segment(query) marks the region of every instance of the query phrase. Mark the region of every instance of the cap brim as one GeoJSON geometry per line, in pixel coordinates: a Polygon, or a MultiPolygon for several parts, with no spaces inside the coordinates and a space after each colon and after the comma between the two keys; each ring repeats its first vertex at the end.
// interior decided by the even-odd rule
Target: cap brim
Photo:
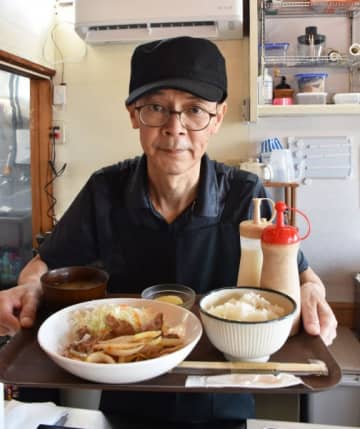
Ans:
{"type": "Polygon", "coordinates": [[[147,93],[160,89],[170,88],[184,91],[209,101],[220,102],[226,98],[226,95],[222,89],[213,85],[208,84],[204,82],[191,80],[192,79],[167,79],[147,84],[142,86],[131,92],[125,102],[127,106],[132,103],[147,93]]]}

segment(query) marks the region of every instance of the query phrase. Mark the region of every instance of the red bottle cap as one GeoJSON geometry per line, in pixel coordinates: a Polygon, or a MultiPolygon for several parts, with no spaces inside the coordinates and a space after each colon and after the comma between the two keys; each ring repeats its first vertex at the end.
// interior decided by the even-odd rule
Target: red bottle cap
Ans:
{"type": "Polygon", "coordinates": [[[299,234],[297,228],[290,225],[286,225],[284,222],[284,213],[288,208],[286,204],[282,201],[278,201],[275,205],[275,209],[277,213],[276,224],[270,225],[266,227],[263,231],[261,239],[263,243],[276,244],[284,244],[284,245],[297,243],[302,239],[299,234]]]}

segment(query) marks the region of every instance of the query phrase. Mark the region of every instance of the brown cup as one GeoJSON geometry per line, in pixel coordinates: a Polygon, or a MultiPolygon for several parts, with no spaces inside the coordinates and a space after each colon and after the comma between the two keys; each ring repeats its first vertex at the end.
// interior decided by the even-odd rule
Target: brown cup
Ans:
{"type": "Polygon", "coordinates": [[[42,307],[47,312],[53,312],[70,305],[85,301],[104,298],[106,295],[106,291],[109,275],[105,271],[95,267],[83,266],[71,266],[50,270],[41,276],[41,283],[43,292],[42,301],[42,307]]]}

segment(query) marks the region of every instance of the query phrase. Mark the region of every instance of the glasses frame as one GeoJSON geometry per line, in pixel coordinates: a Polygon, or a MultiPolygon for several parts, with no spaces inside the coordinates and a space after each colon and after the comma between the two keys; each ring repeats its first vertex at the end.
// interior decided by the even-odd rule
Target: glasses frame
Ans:
{"type": "Polygon", "coordinates": [[[135,106],[135,110],[138,111],[140,122],[145,126],[152,128],[159,128],[163,126],[169,121],[170,115],[175,114],[178,116],[180,123],[182,127],[189,131],[201,131],[207,128],[211,122],[212,118],[217,116],[217,113],[213,113],[209,112],[205,109],[199,107],[199,109],[205,112],[209,115],[208,122],[204,127],[198,129],[190,128],[183,123],[182,119],[182,115],[187,109],[181,111],[173,110],[167,108],[158,103],[148,103],[140,106],[135,106]],[[167,113],[167,117],[163,124],[159,125],[150,125],[144,122],[141,113],[144,107],[153,106],[157,106],[155,105],[161,106],[167,113]]]}

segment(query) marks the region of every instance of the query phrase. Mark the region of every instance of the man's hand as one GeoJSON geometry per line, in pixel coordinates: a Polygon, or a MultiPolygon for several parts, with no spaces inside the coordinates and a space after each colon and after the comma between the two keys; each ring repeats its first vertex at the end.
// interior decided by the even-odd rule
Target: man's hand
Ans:
{"type": "Polygon", "coordinates": [[[323,290],[322,284],[309,281],[301,285],[301,308],[303,325],[306,332],[312,335],[320,335],[326,345],[330,345],[336,336],[337,321],[331,308],[325,298],[325,294],[323,290]]]}
{"type": "Polygon", "coordinates": [[[0,292],[0,335],[13,335],[22,327],[27,328],[33,326],[36,316],[36,314],[42,292],[40,280],[41,275],[47,271],[47,266],[38,255],[31,260],[27,264],[20,273],[17,286],[0,292]]]}
{"type": "Polygon", "coordinates": [[[38,284],[27,284],[25,285],[20,285],[0,292],[0,335],[13,335],[22,327],[28,328],[32,326],[36,317],[36,313],[41,293],[41,289],[38,284]]]}

